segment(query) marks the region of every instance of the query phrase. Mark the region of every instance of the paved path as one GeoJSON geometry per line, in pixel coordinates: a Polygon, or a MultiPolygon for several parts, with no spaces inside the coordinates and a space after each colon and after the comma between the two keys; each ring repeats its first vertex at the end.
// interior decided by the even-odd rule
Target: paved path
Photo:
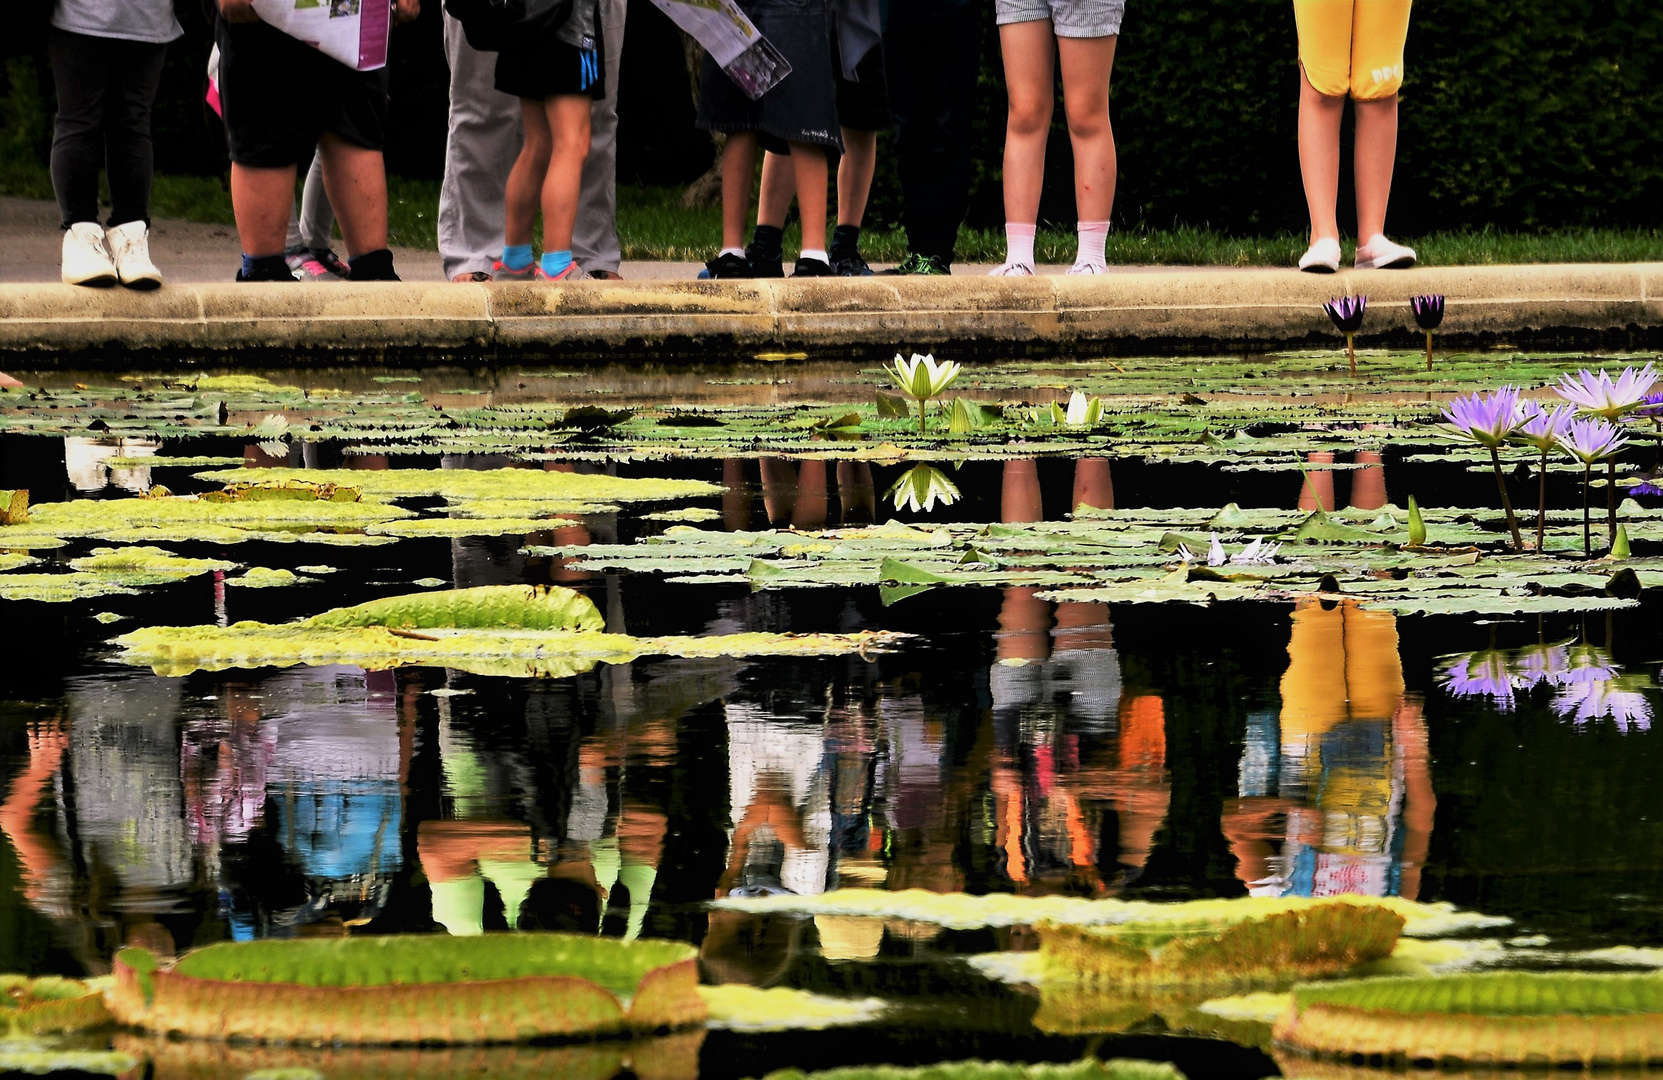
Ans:
{"type": "MultiPolygon", "coordinates": [[[[0,282],[60,283],[61,239],[56,203],[0,196],[0,282]]],[[[152,226],[152,258],[170,284],[198,284],[230,281],[237,268],[240,253],[234,227],[170,219],[156,219],[152,226]]],[[[401,247],[395,249],[395,262],[403,280],[413,282],[442,281],[441,263],[436,252],[401,247]]],[[[627,280],[692,280],[703,266],[696,262],[626,262],[621,269],[627,280]]],[[[989,265],[965,264],[955,269],[962,276],[986,275],[989,265]]],[[[1174,267],[1142,267],[1153,272],[1182,272],[1196,268],[1174,267]]],[[[1066,266],[1041,266],[1041,274],[1062,274],[1066,266]]]]}

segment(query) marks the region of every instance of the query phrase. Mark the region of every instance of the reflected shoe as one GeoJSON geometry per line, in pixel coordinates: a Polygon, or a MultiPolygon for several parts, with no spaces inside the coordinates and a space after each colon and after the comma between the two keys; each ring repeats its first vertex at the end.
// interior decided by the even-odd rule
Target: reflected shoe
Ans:
{"type": "Polygon", "coordinates": [[[946,276],[951,274],[950,262],[937,256],[911,253],[897,266],[880,272],[886,276],[946,276]]]}
{"type": "Polygon", "coordinates": [[[493,261],[491,279],[500,282],[529,282],[535,280],[536,273],[538,266],[535,260],[520,269],[510,269],[499,259],[493,261]]]}
{"type": "Polygon", "coordinates": [[[1095,275],[1106,274],[1110,271],[1107,265],[1093,262],[1077,262],[1066,271],[1066,275],[1095,275]]]}
{"type": "Polygon", "coordinates": [[[119,281],[119,273],[105,242],[105,230],[95,222],[75,222],[64,232],[61,269],[62,279],[66,284],[99,287],[113,286],[119,281]]]}
{"type": "Polygon", "coordinates": [[[795,264],[792,277],[829,277],[838,276],[836,272],[828,262],[813,258],[799,258],[795,264]]]}
{"type": "Polygon", "coordinates": [[[1009,276],[1014,277],[1035,276],[1035,268],[1030,264],[1018,262],[1007,262],[989,271],[989,276],[1009,276]]]}
{"type": "Polygon", "coordinates": [[[575,280],[582,276],[577,265],[575,262],[569,264],[557,274],[551,276],[545,273],[540,266],[535,266],[533,280],[540,283],[548,283],[575,280]]]}
{"type": "Polygon", "coordinates": [[[1305,254],[1299,260],[1298,267],[1302,272],[1319,273],[1337,273],[1341,258],[1341,249],[1338,240],[1330,238],[1323,238],[1312,243],[1305,254]]]}
{"type": "Polygon", "coordinates": [[[1365,245],[1361,245],[1357,248],[1354,266],[1358,269],[1406,269],[1414,266],[1417,261],[1417,254],[1412,248],[1392,242],[1382,235],[1376,235],[1365,245]]]}
{"type": "Polygon", "coordinates": [[[285,252],[285,260],[295,280],[304,282],[331,281],[336,279],[328,267],[318,260],[306,249],[296,249],[285,252]]]}
{"type": "Polygon", "coordinates": [[[162,286],[162,276],[151,260],[148,251],[148,225],[143,221],[132,221],[105,230],[104,238],[106,247],[116,268],[120,283],[127,287],[138,290],[150,290],[162,286]]]}
{"type": "Polygon", "coordinates": [[[751,263],[744,257],[730,253],[720,255],[706,264],[706,272],[711,279],[749,279],[755,277],[751,263]]]}

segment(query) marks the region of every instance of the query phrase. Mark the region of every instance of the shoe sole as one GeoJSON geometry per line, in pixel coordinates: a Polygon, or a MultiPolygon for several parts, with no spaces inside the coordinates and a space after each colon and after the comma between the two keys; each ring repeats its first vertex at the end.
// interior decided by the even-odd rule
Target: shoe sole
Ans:
{"type": "Polygon", "coordinates": [[[1318,263],[1305,266],[1299,267],[1300,271],[1304,273],[1327,274],[1337,273],[1338,267],[1318,263]]]}
{"type": "Polygon", "coordinates": [[[1404,256],[1382,263],[1372,263],[1357,264],[1353,267],[1358,270],[1377,269],[1406,269],[1414,267],[1418,261],[1415,257],[1404,256]]]}
{"type": "Polygon", "coordinates": [[[160,277],[143,277],[131,281],[122,279],[120,284],[134,291],[150,291],[159,288],[163,283],[160,277]]]}
{"type": "Polygon", "coordinates": [[[102,288],[112,287],[118,283],[119,277],[114,272],[77,280],[66,277],[62,278],[65,284],[75,285],[87,287],[102,288]]]}

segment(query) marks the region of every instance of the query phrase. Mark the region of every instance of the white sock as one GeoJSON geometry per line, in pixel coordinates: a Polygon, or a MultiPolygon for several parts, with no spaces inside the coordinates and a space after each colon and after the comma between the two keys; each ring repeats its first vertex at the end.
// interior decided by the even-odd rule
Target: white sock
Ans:
{"type": "Polygon", "coordinates": [[[729,255],[734,255],[742,258],[746,258],[746,252],[744,248],[740,247],[726,247],[721,250],[718,257],[729,255]]]}
{"type": "Polygon", "coordinates": [[[1007,223],[1005,227],[1007,236],[1007,264],[1024,264],[1030,266],[1034,266],[1034,248],[1037,229],[1036,224],[1007,223]]]}
{"type": "Polygon", "coordinates": [[[1078,243],[1076,265],[1092,265],[1106,268],[1106,242],[1110,227],[1109,221],[1081,221],[1077,223],[1078,243]]]}
{"type": "Polygon", "coordinates": [[[827,252],[823,249],[802,249],[800,253],[800,259],[810,259],[829,264],[829,258],[827,252]]]}

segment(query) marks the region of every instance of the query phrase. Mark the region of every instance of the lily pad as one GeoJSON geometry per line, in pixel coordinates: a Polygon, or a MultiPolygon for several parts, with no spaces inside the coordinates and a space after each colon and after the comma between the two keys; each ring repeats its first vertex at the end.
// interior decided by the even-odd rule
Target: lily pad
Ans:
{"type": "Polygon", "coordinates": [[[311,483],[360,488],[365,496],[386,499],[436,497],[458,500],[530,499],[586,505],[590,504],[680,500],[720,494],[721,487],[704,481],[622,478],[607,475],[505,468],[494,470],[447,469],[430,470],[404,469],[374,471],[336,470],[242,469],[198,474],[199,479],[260,484],[302,479],[311,483]]]}
{"type": "Polygon", "coordinates": [[[1460,975],[1437,978],[1389,978],[1300,986],[1293,991],[1292,1006],[1274,1029],[1277,1041],[1315,1054],[1382,1055],[1392,1060],[1482,1062],[1496,1066],[1535,1062],[1546,1065],[1643,1064],[1663,1058],[1663,979],[1656,975],[1509,972],[1460,975]]]}
{"type": "Polygon", "coordinates": [[[0,573],[11,571],[26,566],[39,563],[41,559],[16,553],[0,552],[0,573]]]}
{"type": "Polygon", "coordinates": [[[698,988],[709,1010],[707,1027],[750,1033],[824,1030],[829,1028],[869,1023],[879,1019],[887,1008],[886,1002],[877,998],[842,998],[782,987],[763,989],[740,984],[725,984],[698,988]]]}
{"type": "Polygon", "coordinates": [[[970,1060],[915,1067],[885,1066],[858,1066],[813,1072],[790,1069],[771,1072],[765,1080],[1184,1080],[1183,1074],[1169,1063],[1129,1059],[1112,1059],[1105,1061],[1089,1058],[1081,1061],[1064,1064],[1024,1064],[970,1060]]]}
{"type": "Polygon", "coordinates": [[[110,1024],[112,1020],[100,992],[82,981],[55,977],[31,978],[19,975],[2,975],[0,979],[0,1022],[12,1036],[40,1035],[89,1030],[110,1024]]]}
{"type": "Polygon", "coordinates": [[[292,586],[307,580],[285,568],[276,569],[256,566],[248,568],[241,576],[226,579],[226,584],[249,588],[268,588],[292,586]]]}
{"type": "Polygon", "coordinates": [[[535,1038],[590,1036],[681,1027],[703,1021],[707,1009],[697,990],[696,949],[679,943],[540,933],[467,938],[430,935],[365,936],[331,940],[273,940],[212,945],[188,954],[168,968],[142,948],[118,952],[109,1009],[123,1024],[196,1038],[299,1042],[460,1044],[522,1041],[535,1038]]]}

